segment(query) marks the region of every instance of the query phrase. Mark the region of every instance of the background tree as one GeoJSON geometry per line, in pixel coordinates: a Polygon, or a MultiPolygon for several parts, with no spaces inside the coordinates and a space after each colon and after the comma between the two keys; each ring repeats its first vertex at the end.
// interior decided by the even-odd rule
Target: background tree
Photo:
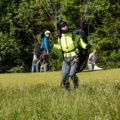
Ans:
{"type": "Polygon", "coordinates": [[[45,9],[41,1],[23,0],[9,0],[11,1],[6,0],[0,2],[0,8],[2,12],[0,13],[2,13],[0,17],[0,36],[1,40],[0,49],[0,53],[2,57],[1,67],[0,68],[2,72],[20,72],[30,71],[31,63],[32,58],[33,50],[35,43],[41,40],[41,34],[47,29],[53,31],[53,25],[51,25],[51,21],[49,18],[48,13],[45,12],[45,9]]]}
{"type": "MultiPolygon", "coordinates": [[[[5,0],[0,2],[0,12],[1,10],[0,19],[0,56],[2,56],[2,60],[0,66],[0,72],[30,72],[31,68],[31,63],[34,45],[39,41],[41,41],[41,34],[47,29],[52,30],[51,40],[55,43],[57,42],[57,38],[54,33],[56,28],[56,24],[57,20],[61,17],[70,25],[70,29],[79,28],[81,27],[81,23],[83,23],[87,29],[89,41],[94,45],[92,46],[98,48],[99,52],[99,63],[105,68],[120,67],[119,59],[120,53],[120,43],[119,41],[120,37],[119,33],[120,29],[120,1],[116,0],[102,0],[104,1],[96,0],[54,0],[56,1],[50,0],[5,0]],[[81,21],[81,17],[83,21],[81,21]]],[[[61,63],[62,57],[60,51],[56,51],[52,50],[50,56],[51,70],[57,70],[61,67],[61,63]]]]}
{"type": "Polygon", "coordinates": [[[95,0],[93,8],[94,10],[93,12],[94,16],[94,20],[95,22],[94,27],[95,31],[92,33],[91,34],[91,43],[99,49],[99,57],[100,61],[103,66],[103,67],[108,68],[114,67],[115,68],[120,67],[119,57],[120,55],[120,40],[119,42],[120,37],[119,33],[120,29],[120,16],[119,18],[120,10],[120,1],[115,0],[115,1],[110,0],[98,1],[100,0],[95,0]]]}

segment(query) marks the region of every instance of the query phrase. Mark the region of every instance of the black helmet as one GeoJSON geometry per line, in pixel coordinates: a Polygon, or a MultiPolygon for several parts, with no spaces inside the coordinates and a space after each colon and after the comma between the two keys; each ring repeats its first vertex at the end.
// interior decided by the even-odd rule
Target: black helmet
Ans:
{"type": "Polygon", "coordinates": [[[67,25],[67,23],[63,21],[60,20],[57,24],[57,28],[60,30],[62,29],[60,28],[64,25],[67,25]]]}

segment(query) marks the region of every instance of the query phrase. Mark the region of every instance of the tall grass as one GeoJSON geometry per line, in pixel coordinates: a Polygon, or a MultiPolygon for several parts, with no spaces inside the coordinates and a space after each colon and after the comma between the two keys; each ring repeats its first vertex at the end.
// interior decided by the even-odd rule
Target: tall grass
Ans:
{"type": "Polygon", "coordinates": [[[79,89],[75,91],[71,91],[69,92],[55,86],[43,85],[39,84],[34,86],[17,86],[16,88],[0,89],[0,102],[1,100],[0,107],[0,120],[119,120],[120,118],[120,84],[106,84],[96,83],[98,84],[88,85],[81,85],[79,89]]]}
{"type": "MultiPolygon", "coordinates": [[[[115,80],[120,77],[119,76],[115,76],[117,77],[113,81],[105,76],[106,75],[103,76],[104,80],[102,82],[98,79],[93,80],[91,75],[91,78],[94,82],[90,82],[90,83],[82,81],[85,77],[81,75],[81,80],[79,88],[75,90],[67,91],[64,89],[59,87],[58,85],[54,86],[48,83],[42,84],[44,83],[38,83],[33,85],[31,84],[16,84],[16,86],[12,87],[7,87],[9,86],[4,87],[1,83],[0,90],[0,120],[120,120],[120,83],[117,79],[117,83],[115,80]]],[[[88,74],[90,75],[95,74],[93,73],[82,73],[84,74],[88,74]]],[[[99,75],[100,74],[96,72],[96,74],[98,74],[99,75]]],[[[50,73],[45,73],[48,74],[50,73]]]]}

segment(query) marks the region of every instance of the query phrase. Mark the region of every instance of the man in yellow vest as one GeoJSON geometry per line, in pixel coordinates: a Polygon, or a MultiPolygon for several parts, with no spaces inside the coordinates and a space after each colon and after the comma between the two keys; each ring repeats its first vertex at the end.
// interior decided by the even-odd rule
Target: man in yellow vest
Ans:
{"type": "Polygon", "coordinates": [[[79,58],[78,55],[80,51],[79,50],[78,46],[82,47],[84,49],[88,49],[92,46],[90,44],[86,44],[80,36],[80,35],[75,34],[73,39],[73,35],[72,32],[69,31],[69,28],[66,22],[62,21],[59,21],[57,24],[57,26],[59,31],[58,44],[53,46],[55,47],[53,48],[61,49],[63,53],[64,58],[62,64],[62,83],[64,87],[68,90],[70,89],[69,83],[68,78],[69,80],[69,76],[72,80],[74,85],[74,88],[77,88],[79,84],[78,83],[78,77],[76,76],[77,70],[79,66],[78,67],[79,62],[79,58]]]}

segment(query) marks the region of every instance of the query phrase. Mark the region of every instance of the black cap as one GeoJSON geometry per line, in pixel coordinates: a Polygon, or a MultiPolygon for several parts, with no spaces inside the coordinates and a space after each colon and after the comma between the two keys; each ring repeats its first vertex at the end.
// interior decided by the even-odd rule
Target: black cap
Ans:
{"type": "Polygon", "coordinates": [[[57,26],[58,29],[61,30],[61,28],[63,25],[67,25],[67,23],[63,21],[58,21],[57,26]]]}

